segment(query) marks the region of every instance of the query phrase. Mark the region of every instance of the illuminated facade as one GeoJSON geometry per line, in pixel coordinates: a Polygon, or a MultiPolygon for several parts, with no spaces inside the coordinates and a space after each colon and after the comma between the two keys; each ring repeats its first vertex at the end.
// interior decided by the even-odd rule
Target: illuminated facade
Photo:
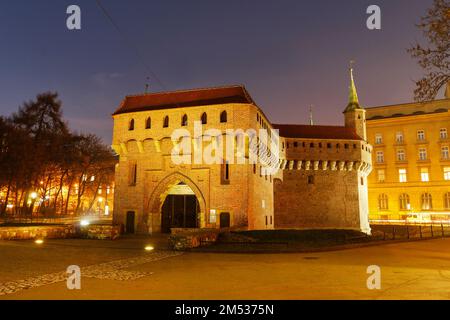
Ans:
{"type": "Polygon", "coordinates": [[[373,170],[369,177],[369,203],[371,220],[401,220],[415,222],[433,219],[437,220],[450,218],[450,157],[449,153],[450,145],[450,97],[447,92],[445,99],[424,103],[415,103],[367,108],[367,129],[369,142],[373,147],[373,170]]]}
{"type": "MultiPolygon", "coordinates": [[[[128,96],[114,114],[113,148],[120,157],[115,173],[114,222],[123,225],[128,233],[170,232],[174,229],[197,228],[234,228],[255,230],[304,228],[309,229],[334,228],[359,230],[370,234],[368,214],[367,177],[371,169],[371,156],[372,148],[366,141],[365,110],[360,107],[352,75],[350,90],[350,100],[344,112],[345,126],[285,125],[272,124],[242,86],[199,89],[128,96]],[[268,173],[266,165],[259,163],[228,164],[228,158],[218,163],[195,163],[195,150],[205,150],[217,147],[217,142],[227,136],[230,129],[244,131],[266,129],[278,129],[280,134],[278,148],[268,155],[270,165],[278,169],[276,173],[268,173]],[[191,161],[179,165],[173,161],[172,152],[180,147],[179,141],[172,139],[173,131],[181,128],[186,131],[184,137],[194,149],[183,154],[191,161]],[[194,122],[199,123],[203,130],[197,135],[194,122]],[[216,132],[208,133],[209,128],[216,132]]],[[[260,140],[256,140],[256,149],[261,150],[260,140]]]]}

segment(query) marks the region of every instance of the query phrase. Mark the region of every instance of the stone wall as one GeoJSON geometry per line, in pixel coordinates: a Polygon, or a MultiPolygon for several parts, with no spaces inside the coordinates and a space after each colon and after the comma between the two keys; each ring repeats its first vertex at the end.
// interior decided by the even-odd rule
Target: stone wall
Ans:
{"type": "Polygon", "coordinates": [[[275,209],[275,228],[306,228],[310,229],[319,228],[339,228],[360,230],[360,221],[358,185],[358,171],[330,171],[312,170],[310,171],[285,171],[283,177],[283,181],[277,180],[274,187],[275,209]],[[308,183],[308,177],[313,180],[308,183]]]}
{"type": "Polygon", "coordinates": [[[63,225],[59,226],[24,226],[0,227],[0,240],[28,240],[41,238],[52,239],[57,239],[74,238],[77,236],[75,226],[71,225],[63,225]]]}
{"type": "Polygon", "coordinates": [[[217,241],[219,235],[219,231],[215,229],[197,229],[187,230],[177,229],[173,229],[170,237],[169,238],[169,243],[170,247],[176,250],[180,251],[187,250],[198,247],[203,246],[211,245],[217,241]]]}
{"type": "Polygon", "coordinates": [[[113,240],[117,239],[120,235],[121,231],[121,227],[118,225],[90,225],[85,228],[85,233],[88,239],[104,240],[109,239],[113,240]]]}
{"type": "Polygon", "coordinates": [[[85,227],[81,227],[74,225],[55,225],[53,226],[22,226],[0,227],[0,240],[21,240],[44,239],[55,239],[80,238],[85,238],[102,240],[107,239],[117,239],[120,235],[120,226],[116,225],[90,225],[85,227]]]}

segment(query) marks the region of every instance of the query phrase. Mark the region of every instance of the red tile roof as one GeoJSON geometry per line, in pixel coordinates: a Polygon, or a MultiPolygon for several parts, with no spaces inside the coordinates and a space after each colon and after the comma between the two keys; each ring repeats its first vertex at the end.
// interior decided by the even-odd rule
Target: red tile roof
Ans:
{"type": "Polygon", "coordinates": [[[354,129],[349,128],[341,126],[337,126],[301,125],[287,125],[273,124],[274,129],[278,129],[280,137],[291,138],[320,139],[333,139],[356,140],[362,140],[362,138],[357,135],[354,129]]]}
{"type": "Polygon", "coordinates": [[[197,89],[167,92],[153,93],[126,97],[119,108],[115,111],[113,115],[121,114],[125,113],[143,111],[198,106],[231,103],[238,103],[253,104],[254,102],[248,93],[244,86],[229,86],[223,87],[197,89]]]}

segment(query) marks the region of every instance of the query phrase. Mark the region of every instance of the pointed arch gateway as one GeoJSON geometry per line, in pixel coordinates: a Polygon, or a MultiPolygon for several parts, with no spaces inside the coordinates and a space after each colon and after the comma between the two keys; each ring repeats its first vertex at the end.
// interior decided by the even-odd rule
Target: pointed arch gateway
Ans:
{"type": "Polygon", "coordinates": [[[151,228],[152,232],[170,232],[170,228],[200,228],[205,227],[206,215],[206,203],[203,193],[197,185],[187,176],[178,172],[170,174],[161,180],[156,187],[151,193],[149,199],[147,213],[148,211],[148,218],[147,225],[151,228]]]}

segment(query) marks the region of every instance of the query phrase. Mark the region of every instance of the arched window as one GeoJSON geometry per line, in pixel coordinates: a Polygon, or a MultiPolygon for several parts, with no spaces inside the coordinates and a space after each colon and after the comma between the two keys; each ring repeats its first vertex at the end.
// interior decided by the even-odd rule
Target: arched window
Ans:
{"type": "Polygon", "coordinates": [[[422,206],[422,210],[431,210],[432,208],[432,198],[431,194],[427,193],[423,193],[421,199],[422,206]]]}
{"type": "Polygon", "coordinates": [[[135,123],[134,119],[131,119],[129,123],[129,131],[133,131],[134,129],[135,123]]]}
{"type": "Polygon", "coordinates": [[[147,129],[151,129],[151,119],[149,116],[146,120],[145,128],[147,129]]]}
{"type": "Polygon", "coordinates": [[[202,125],[207,124],[207,114],[205,113],[203,113],[201,117],[201,123],[204,124],[202,125]]]}
{"type": "Polygon", "coordinates": [[[401,194],[399,198],[399,204],[400,210],[410,210],[410,198],[408,194],[401,194]]]}
{"type": "Polygon", "coordinates": [[[188,122],[188,118],[186,114],[184,115],[183,115],[181,123],[181,126],[187,126],[188,122]]]}
{"type": "Polygon", "coordinates": [[[163,123],[163,127],[165,128],[169,127],[169,117],[167,116],[165,116],[163,123]]]}
{"type": "Polygon", "coordinates": [[[227,121],[227,113],[226,111],[222,111],[220,115],[220,122],[222,123],[226,123],[227,121]]]}
{"type": "Polygon", "coordinates": [[[388,210],[388,196],[385,194],[380,194],[378,198],[378,202],[379,210],[388,210]]]}
{"type": "Polygon", "coordinates": [[[448,193],[445,193],[444,198],[444,208],[446,209],[450,209],[450,192],[446,192],[448,193]]]}

